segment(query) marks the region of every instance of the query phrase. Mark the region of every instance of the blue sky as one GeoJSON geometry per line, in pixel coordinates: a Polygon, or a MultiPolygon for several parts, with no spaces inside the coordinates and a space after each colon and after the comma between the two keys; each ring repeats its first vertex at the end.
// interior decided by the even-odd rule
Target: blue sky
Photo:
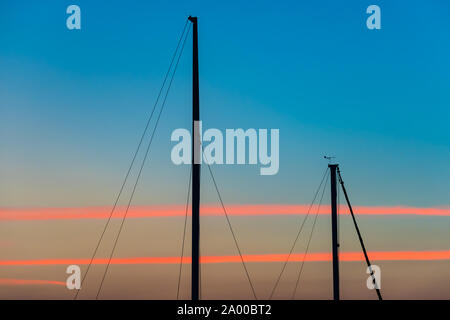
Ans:
{"type": "MultiPolygon", "coordinates": [[[[280,129],[280,166],[277,176],[260,176],[258,166],[212,166],[225,206],[244,204],[309,204],[327,166],[323,155],[336,155],[352,202],[356,208],[378,206],[446,207],[448,213],[450,182],[450,135],[448,127],[450,112],[450,3],[446,1],[356,1],[178,1],[48,1],[42,2],[0,1],[0,234],[1,260],[89,258],[106,219],[20,220],[20,212],[61,213],[83,211],[85,206],[111,206],[120,187],[188,15],[199,16],[200,104],[203,128],[270,128],[280,129]],[[81,30],[66,29],[66,9],[71,3],[81,6],[81,30]],[[373,3],[381,7],[381,30],[366,29],[366,8],[373,3]],[[68,209],[40,210],[35,207],[63,207],[68,209]],[[8,211],[16,215],[8,222],[8,211]]],[[[357,216],[368,252],[437,251],[437,261],[372,261],[383,268],[383,295],[387,298],[444,298],[450,295],[446,279],[450,279],[448,253],[448,215],[357,216]]],[[[170,158],[172,130],[191,127],[191,38],[188,39],[133,205],[185,204],[190,167],[173,165],[170,158]]],[[[116,257],[169,257],[179,255],[184,217],[128,218],[117,252],[116,257]]],[[[282,254],[288,251],[300,225],[301,216],[275,215],[231,217],[244,254],[282,254]]],[[[112,266],[104,297],[174,298],[178,265],[145,266],[112,266]]],[[[71,293],[63,286],[11,286],[1,280],[30,279],[66,281],[65,265],[33,267],[22,265],[1,268],[0,296],[7,298],[71,298],[71,293]]],[[[240,264],[204,265],[205,298],[250,298],[240,264]]],[[[202,217],[202,255],[237,254],[223,217],[202,217]]],[[[326,262],[306,266],[301,298],[331,298],[330,265],[326,262]]],[[[366,287],[365,265],[361,262],[341,262],[343,298],[376,298],[366,287]]],[[[280,263],[249,264],[259,297],[267,297],[281,267],[280,263]]],[[[319,217],[310,252],[330,252],[330,219],[326,215],[319,217]]],[[[350,218],[343,216],[340,227],[342,253],[361,250],[350,218]]],[[[201,204],[219,205],[211,180],[203,165],[201,204]]],[[[289,297],[300,265],[292,264],[282,281],[280,297],[289,297]]],[[[107,257],[120,220],[114,218],[96,257],[107,257]]],[[[311,218],[294,252],[304,252],[311,218]]],[[[186,267],[183,276],[184,296],[188,297],[189,275],[186,267]]],[[[87,290],[96,291],[95,272],[92,276],[87,290]]],[[[129,183],[119,204],[125,204],[131,188],[129,183]]],[[[330,203],[327,191],[323,204],[330,203]]]]}
{"type": "MultiPolygon", "coordinates": [[[[449,4],[444,1],[378,1],[382,14],[382,30],[370,31],[365,26],[367,1],[349,1],[344,4],[328,0],[310,4],[297,1],[279,3],[264,1],[257,3],[192,1],[186,2],[130,1],[125,5],[119,1],[101,2],[78,1],[82,14],[82,30],[70,32],[65,26],[67,2],[29,3],[17,1],[0,4],[0,62],[2,190],[1,205],[8,206],[109,204],[124,174],[162,80],[186,17],[190,14],[199,16],[201,115],[205,128],[280,128],[280,171],[275,177],[259,176],[259,166],[232,167],[214,167],[228,202],[247,203],[308,203],[326,165],[322,157],[326,153],[337,156],[355,203],[363,205],[392,205],[439,206],[448,205],[450,140],[448,129],[450,88],[449,4]]],[[[174,167],[170,160],[170,132],[179,127],[190,127],[190,82],[191,42],[187,43],[152,150],[150,162],[142,183],[142,202],[148,201],[148,194],[156,194],[153,201],[182,203],[187,181],[187,167],[174,167]]],[[[205,201],[216,201],[205,180],[205,201]]]]}

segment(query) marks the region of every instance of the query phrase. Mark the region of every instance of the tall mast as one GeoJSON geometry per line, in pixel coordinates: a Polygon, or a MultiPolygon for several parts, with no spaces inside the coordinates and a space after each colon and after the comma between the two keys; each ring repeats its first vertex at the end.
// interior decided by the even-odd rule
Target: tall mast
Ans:
{"type": "Polygon", "coordinates": [[[331,194],[331,207],[332,229],[332,249],[333,271],[333,300],[339,300],[339,264],[338,251],[339,243],[338,245],[337,214],[337,196],[336,169],[338,168],[338,164],[329,164],[328,166],[330,170],[331,194]]]}
{"type": "Polygon", "coordinates": [[[199,300],[199,289],[200,253],[199,249],[200,243],[200,166],[201,155],[199,121],[199,78],[198,55],[198,40],[197,17],[193,17],[189,16],[189,21],[191,21],[193,25],[193,55],[192,94],[192,106],[193,110],[192,127],[192,212],[192,248],[191,289],[191,300],[199,300]]]}

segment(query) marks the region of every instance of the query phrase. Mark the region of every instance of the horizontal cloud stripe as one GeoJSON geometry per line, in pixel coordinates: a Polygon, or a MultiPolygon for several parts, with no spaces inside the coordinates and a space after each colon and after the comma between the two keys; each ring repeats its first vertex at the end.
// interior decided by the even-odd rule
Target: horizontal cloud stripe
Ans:
{"type": "MultiPolygon", "coordinates": [[[[446,251],[405,251],[369,252],[369,258],[373,261],[403,261],[420,260],[424,261],[437,260],[450,260],[450,250],[446,251]]],[[[89,264],[90,259],[41,259],[39,260],[0,260],[0,266],[34,266],[57,265],[69,265],[73,264],[80,265],[84,265],[89,264]]],[[[180,257],[131,257],[129,258],[113,258],[110,264],[123,265],[148,264],[180,264],[180,257]]],[[[243,258],[245,262],[280,262],[286,260],[288,254],[263,254],[261,255],[244,255],[243,258]]],[[[202,256],[201,263],[209,264],[224,263],[241,263],[240,256],[202,256]]],[[[305,261],[315,262],[326,261],[331,261],[331,253],[308,253],[305,257],[305,261]]],[[[340,261],[365,261],[362,252],[342,252],[339,256],[340,261]]],[[[295,262],[302,261],[304,257],[303,253],[292,254],[289,261],[295,262]]],[[[93,264],[107,264],[109,259],[103,258],[97,258],[93,260],[93,264]]],[[[184,257],[182,262],[186,264],[191,263],[191,257],[184,257]]]]}
{"type": "Polygon", "coordinates": [[[65,286],[66,284],[65,282],[48,280],[40,280],[20,279],[16,279],[0,278],[0,285],[7,286],[29,285],[56,285],[65,286]]]}
{"type": "MultiPolygon", "coordinates": [[[[110,213],[111,207],[67,207],[65,208],[0,208],[0,220],[49,220],[72,219],[104,219],[108,217],[110,213]]],[[[308,212],[309,205],[268,204],[262,205],[228,205],[226,208],[228,214],[238,216],[255,216],[278,215],[302,215],[308,212]]],[[[434,216],[450,216],[450,207],[432,207],[428,208],[397,206],[375,206],[371,207],[367,206],[356,206],[353,211],[358,215],[411,215],[434,216]]],[[[129,209],[128,218],[167,217],[184,216],[186,208],[182,205],[159,205],[157,206],[136,206],[129,209]]],[[[214,216],[223,215],[222,207],[215,205],[205,205],[201,207],[201,216],[214,216]]],[[[117,218],[123,217],[125,211],[123,207],[118,207],[112,217],[117,218]]],[[[325,215],[330,213],[330,206],[322,206],[318,213],[325,215]]],[[[341,206],[340,213],[344,215],[350,214],[346,206],[341,206]]],[[[312,212],[316,212],[313,208],[312,212]]]]}

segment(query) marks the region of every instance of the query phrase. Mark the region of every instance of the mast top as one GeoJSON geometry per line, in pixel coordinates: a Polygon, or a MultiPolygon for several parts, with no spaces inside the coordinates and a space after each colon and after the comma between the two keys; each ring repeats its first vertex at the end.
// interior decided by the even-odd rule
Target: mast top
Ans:
{"type": "Polygon", "coordinates": [[[337,158],[334,156],[326,156],[325,154],[324,159],[327,159],[330,166],[330,164],[335,164],[333,159],[337,158]]]}
{"type": "Polygon", "coordinates": [[[190,16],[189,15],[188,20],[194,23],[198,22],[197,21],[197,17],[194,17],[190,16]]]}

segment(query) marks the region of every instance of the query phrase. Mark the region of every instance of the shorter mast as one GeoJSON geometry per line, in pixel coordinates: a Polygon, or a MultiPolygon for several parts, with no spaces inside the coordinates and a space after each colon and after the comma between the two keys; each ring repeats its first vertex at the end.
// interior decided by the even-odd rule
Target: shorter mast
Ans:
{"type": "Polygon", "coordinates": [[[338,248],[339,250],[337,223],[338,219],[337,212],[337,195],[336,170],[338,170],[338,164],[329,164],[328,166],[330,170],[331,198],[331,209],[332,231],[332,251],[333,273],[333,300],[340,300],[339,293],[339,263],[338,248]]]}

